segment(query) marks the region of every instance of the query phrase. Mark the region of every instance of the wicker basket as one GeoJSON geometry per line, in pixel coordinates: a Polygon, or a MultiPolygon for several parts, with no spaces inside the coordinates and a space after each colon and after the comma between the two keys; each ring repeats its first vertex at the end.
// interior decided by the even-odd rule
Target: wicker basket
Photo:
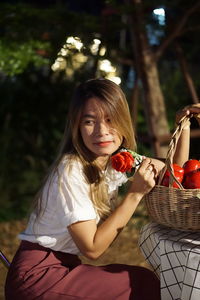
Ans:
{"type": "Polygon", "coordinates": [[[174,229],[182,230],[187,231],[200,231],[200,189],[184,189],[182,185],[177,181],[175,177],[171,166],[172,164],[173,157],[179,137],[186,122],[188,122],[188,117],[184,117],[177,128],[172,136],[167,155],[164,168],[159,176],[158,184],[152,189],[150,193],[145,196],[145,202],[148,214],[152,220],[158,223],[174,229]],[[160,184],[166,170],[169,170],[170,174],[170,180],[169,187],[161,186],[160,184]],[[171,187],[173,183],[174,179],[178,185],[179,185],[180,189],[171,187]]]}

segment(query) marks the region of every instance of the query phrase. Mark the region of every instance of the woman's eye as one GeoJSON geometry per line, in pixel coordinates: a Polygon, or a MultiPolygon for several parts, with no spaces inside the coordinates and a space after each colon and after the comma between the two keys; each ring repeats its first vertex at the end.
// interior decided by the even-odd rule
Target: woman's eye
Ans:
{"type": "Polygon", "coordinates": [[[84,124],[89,125],[90,125],[94,124],[94,120],[86,120],[85,119],[84,124]]]}

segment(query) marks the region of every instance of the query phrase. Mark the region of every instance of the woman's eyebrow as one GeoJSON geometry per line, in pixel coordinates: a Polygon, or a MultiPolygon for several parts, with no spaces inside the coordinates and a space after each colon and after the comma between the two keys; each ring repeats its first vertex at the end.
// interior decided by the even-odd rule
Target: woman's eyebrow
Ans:
{"type": "Polygon", "coordinates": [[[93,118],[94,120],[95,116],[96,115],[89,114],[85,114],[81,117],[84,118],[93,118]]]}

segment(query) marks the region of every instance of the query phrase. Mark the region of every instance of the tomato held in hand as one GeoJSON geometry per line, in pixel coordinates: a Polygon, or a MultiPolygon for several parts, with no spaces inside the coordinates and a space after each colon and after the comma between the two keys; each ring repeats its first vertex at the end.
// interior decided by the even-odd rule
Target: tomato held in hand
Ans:
{"type": "Polygon", "coordinates": [[[186,161],[184,165],[183,164],[184,174],[186,175],[191,172],[196,171],[198,169],[200,169],[200,161],[199,161],[195,159],[191,159],[187,161],[186,161]]]}
{"type": "Polygon", "coordinates": [[[196,170],[198,171],[194,171],[189,173],[185,176],[183,184],[184,188],[189,189],[200,189],[200,169],[196,170]]]}

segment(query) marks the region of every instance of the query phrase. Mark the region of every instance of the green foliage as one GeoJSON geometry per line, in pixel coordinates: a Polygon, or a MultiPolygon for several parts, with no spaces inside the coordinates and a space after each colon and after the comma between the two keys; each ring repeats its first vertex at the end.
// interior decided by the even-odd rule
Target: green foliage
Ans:
{"type": "Polygon", "coordinates": [[[4,101],[1,107],[0,112],[2,122],[1,127],[2,131],[0,137],[1,148],[0,151],[0,190],[1,196],[0,201],[1,209],[0,218],[6,219],[10,213],[15,212],[16,216],[23,216],[30,204],[30,202],[40,185],[40,182],[56,153],[64,127],[66,116],[67,103],[72,86],[58,79],[55,83],[51,82],[49,77],[42,74],[42,70],[29,69],[23,75],[12,78],[7,77],[0,85],[2,98],[4,101]]]}
{"type": "MultiPolygon", "coordinates": [[[[41,184],[41,180],[55,157],[64,129],[68,104],[74,84],[71,80],[66,79],[63,71],[55,75],[51,70],[51,66],[55,59],[58,52],[68,36],[78,36],[84,39],[85,44],[90,43],[98,26],[94,17],[85,14],[81,15],[68,11],[66,7],[55,6],[42,9],[32,5],[22,3],[13,5],[0,4],[0,79],[1,99],[0,116],[1,122],[0,147],[0,203],[1,207],[0,214],[0,220],[23,217],[26,213],[34,196],[41,184]],[[88,34],[88,29],[91,25],[94,31],[88,34]]],[[[73,79],[77,82],[88,75],[86,71],[83,75],[78,69],[73,79]]]]}
{"type": "Polygon", "coordinates": [[[83,39],[84,44],[89,44],[94,37],[95,33],[99,31],[99,23],[96,17],[85,14],[79,14],[69,11],[66,6],[55,5],[44,8],[42,8],[22,2],[18,4],[0,4],[0,72],[6,75],[13,76],[24,72],[29,66],[33,66],[39,68],[45,65],[53,64],[52,63],[61,47],[65,42],[66,38],[71,35],[78,36],[83,39]]]}
{"type": "MultiPolygon", "coordinates": [[[[118,59],[130,59],[134,61],[134,57],[128,23],[124,22],[121,17],[121,13],[132,13],[132,7],[123,5],[118,1],[104,1],[116,9],[108,15],[93,16],[85,13],[76,13],[68,10],[67,6],[61,4],[48,6],[46,8],[21,2],[20,4],[0,4],[0,85],[1,95],[0,118],[0,196],[0,220],[23,217],[27,212],[31,202],[41,183],[43,177],[56,154],[60,140],[63,134],[68,105],[75,84],[95,74],[95,63],[102,57],[93,55],[89,49],[91,42],[94,38],[100,38],[107,49],[105,57],[121,69],[122,86],[129,100],[131,93],[131,88],[127,86],[127,75],[134,66],[120,64],[118,59]],[[88,57],[88,61],[79,68],[75,70],[72,78],[67,77],[64,71],[55,73],[50,69],[68,36],[78,36],[84,44],[83,53],[88,57]],[[124,45],[119,45],[122,29],[126,32],[124,45]]],[[[172,45],[159,62],[160,79],[165,97],[169,123],[172,130],[175,111],[186,104],[192,103],[184,82],[174,50],[172,45]]],[[[195,31],[189,30],[184,34],[185,38],[180,40],[188,61],[197,89],[199,89],[200,84],[197,66],[199,49],[195,31]]],[[[145,24],[151,24],[153,31],[160,27],[151,16],[152,9],[162,4],[174,12],[174,20],[177,21],[181,8],[176,5],[184,2],[184,7],[188,7],[188,2],[180,1],[173,2],[167,1],[145,1],[145,24]]],[[[138,106],[138,135],[146,133],[147,127],[144,115],[144,109],[141,96],[138,106]]],[[[152,156],[149,143],[138,144],[138,152],[147,156],[152,156]]],[[[73,52],[69,56],[67,64],[73,68],[72,61],[77,53],[73,52]]],[[[189,23],[196,28],[198,21],[198,15],[189,23]]],[[[169,26],[163,29],[164,34],[160,41],[168,34],[169,26]]]]}
{"type": "Polygon", "coordinates": [[[19,74],[24,72],[31,63],[37,68],[49,64],[49,59],[42,57],[40,53],[44,53],[49,49],[49,45],[47,42],[43,43],[39,41],[35,40],[30,40],[29,42],[25,42],[22,44],[18,44],[17,42],[13,42],[5,44],[3,41],[0,41],[0,71],[7,75],[12,76],[19,74]]]}

